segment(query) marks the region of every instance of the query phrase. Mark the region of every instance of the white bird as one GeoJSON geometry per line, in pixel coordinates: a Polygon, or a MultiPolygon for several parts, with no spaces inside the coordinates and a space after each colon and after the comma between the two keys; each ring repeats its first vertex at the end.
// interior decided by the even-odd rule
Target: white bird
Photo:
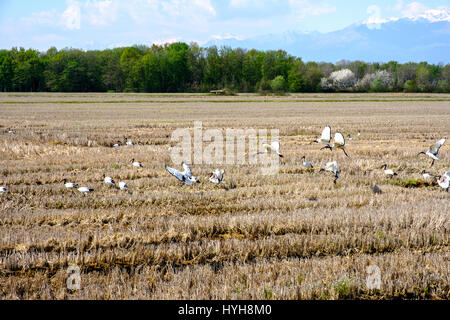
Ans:
{"type": "Polygon", "coordinates": [[[15,131],[9,128],[7,129],[9,134],[15,134],[15,131]]]}
{"type": "Polygon", "coordinates": [[[125,141],[126,141],[126,145],[128,146],[132,146],[135,144],[133,142],[126,137],[124,137],[125,141]]]}
{"type": "Polygon", "coordinates": [[[304,166],[308,168],[313,168],[313,165],[309,162],[305,160],[305,156],[301,156],[303,157],[301,158],[303,166],[304,166]]]}
{"type": "Polygon", "coordinates": [[[330,148],[330,150],[332,150],[331,143],[330,145],[331,137],[331,127],[327,125],[323,130],[320,138],[313,141],[310,143],[318,143],[325,144],[325,146],[321,148],[321,150],[324,148],[330,148]]]}
{"type": "Polygon", "coordinates": [[[127,184],[123,181],[119,181],[119,186],[120,190],[128,190],[128,188],[127,184]]]}
{"type": "Polygon", "coordinates": [[[193,182],[200,183],[200,182],[196,177],[192,176],[191,170],[185,162],[183,162],[182,165],[184,169],[182,172],[176,169],[169,167],[166,165],[165,167],[167,171],[179,180],[183,182],[187,185],[191,185],[193,182]]]}
{"type": "Polygon", "coordinates": [[[431,146],[429,150],[425,152],[424,150],[417,155],[424,154],[431,158],[432,160],[431,167],[434,164],[435,160],[439,160],[438,153],[441,146],[445,143],[446,139],[446,137],[442,138],[444,139],[441,139],[431,146]]]}
{"type": "Polygon", "coordinates": [[[349,138],[347,138],[349,142],[350,141],[353,141],[353,139],[349,133],[347,137],[349,138]]]}
{"type": "Polygon", "coordinates": [[[433,174],[429,173],[428,173],[424,170],[421,172],[424,179],[426,179],[433,178],[434,176],[433,174]]]}
{"type": "Polygon", "coordinates": [[[272,153],[276,154],[280,157],[283,158],[283,156],[284,155],[280,154],[280,143],[277,141],[273,141],[270,145],[266,143],[263,143],[262,146],[265,150],[264,152],[260,152],[257,154],[272,153]]]}
{"type": "Polygon", "coordinates": [[[133,166],[138,167],[143,167],[143,165],[139,162],[135,161],[134,157],[131,161],[133,166]]]}
{"type": "Polygon", "coordinates": [[[94,191],[94,189],[89,188],[85,187],[81,187],[77,189],[77,190],[85,195],[89,193],[90,192],[94,191]]]}
{"type": "Polygon", "coordinates": [[[391,177],[396,176],[394,175],[398,175],[397,173],[390,169],[387,169],[387,164],[385,164],[379,168],[384,168],[384,172],[386,176],[387,175],[391,177]]]}
{"type": "Polygon", "coordinates": [[[7,188],[4,186],[0,186],[0,192],[7,192],[7,188]]]}
{"type": "Polygon", "coordinates": [[[357,136],[360,136],[360,132],[358,130],[357,136]]]}
{"type": "Polygon", "coordinates": [[[64,186],[68,189],[73,189],[78,187],[78,184],[73,183],[69,182],[68,183],[66,179],[63,179],[64,186]]]}
{"type": "Polygon", "coordinates": [[[212,183],[220,184],[222,182],[223,178],[224,170],[222,169],[218,169],[218,167],[215,171],[210,174],[209,181],[214,182],[212,183]]]}
{"type": "Polygon", "coordinates": [[[334,142],[335,142],[332,147],[335,148],[341,149],[347,157],[349,157],[345,150],[345,141],[344,137],[341,132],[336,132],[334,136],[334,142]]]}
{"type": "Polygon", "coordinates": [[[103,174],[104,183],[106,183],[106,184],[111,186],[115,185],[115,181],[110,177],[109,176],[105,176],[105,174],[103,174]]]}
{"type": "Polygon", "coordinates": [[[442,176],[438,177],[437,181],[438,185],[446,191],[448,192],[450,183],[450,176],[446,174],[450,172],[445,172],[447,173],[442,176]]]}
{"type": "Polygon", "coordinates": [[[120,142],[118,139],[117,143],[116,143],[111,147],[116,148],[120,146],[120,142]]]}
{"type": "Polygon", "coordinates": [[[327,171],[333,173],[335,176],[334,183],[335,185],[337,180],[340,176],[340,175],[337,162],[335,161],[331,161],[333,162],[327,162],[324,168],[320,169],[320,171],[327,171]]]}

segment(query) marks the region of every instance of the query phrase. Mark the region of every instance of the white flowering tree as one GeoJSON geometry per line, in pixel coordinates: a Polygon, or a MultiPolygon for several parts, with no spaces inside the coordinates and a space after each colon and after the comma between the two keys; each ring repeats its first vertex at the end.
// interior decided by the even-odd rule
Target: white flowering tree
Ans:
{"type": "Polygon", "coordinates": [[[343,69],[336,71],[332,72],[328,78],[322,78],[320,84],[323,90],[348,90],[354,87],[356,83],[356,78],[354,74],[351,70],[347,69],[343,69]]]}
{"type": "Polygon", "coordinates": [[[376,91],[381,90],[385,90],[390,87],[393,83],[393,79],[392,74],[385,70],[381,70],[374,73],[366,74],[356,85],[358,89],[366,91],[373,89],[376,91]]]}

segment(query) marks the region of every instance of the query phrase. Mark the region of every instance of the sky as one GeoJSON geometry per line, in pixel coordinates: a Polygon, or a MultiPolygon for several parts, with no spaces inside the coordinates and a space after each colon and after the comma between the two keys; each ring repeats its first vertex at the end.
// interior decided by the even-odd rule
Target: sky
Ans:
{"type": "Polygon", "coordinates": [[[365,23],[375,26],[390,19],[419,17],[430,13],[442,13],[450,18],[450,0],[424,0],[420,1],[396,0],[268,0],[58,0],[42,0],[38,1],[22,0],[0,0],[0,49],[8,49],[15,47],[33,48],[44,51],[53,46],[59,49],[69,47],[87,50],[111,48],[122,46],[159,44],[183,41],[187,43],[196,42],[201,45],[215,39],[233,38],[242,39],[260,35],[279,33],[290,31],[305,32],[318,31],[323,33],[338,30],[356,23],[365,23]]]}

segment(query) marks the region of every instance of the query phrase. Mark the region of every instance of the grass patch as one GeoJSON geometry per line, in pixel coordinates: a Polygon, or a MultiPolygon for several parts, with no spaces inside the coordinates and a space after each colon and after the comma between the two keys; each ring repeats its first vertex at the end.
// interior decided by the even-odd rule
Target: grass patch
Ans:
{"type": "Polygon", "coordinates": [[[418,179],[403,179],[405,180],[395,181],[394,181],[389,182],[393,185],[400,186],[406,188],[417,188],[430,187],[434,185],[432,182],[422,181],[424,180],[418,179]]]}

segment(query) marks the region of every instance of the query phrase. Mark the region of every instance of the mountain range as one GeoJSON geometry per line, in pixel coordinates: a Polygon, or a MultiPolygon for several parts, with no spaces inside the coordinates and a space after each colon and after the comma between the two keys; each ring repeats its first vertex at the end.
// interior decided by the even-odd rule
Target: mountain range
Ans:
{"type": "Polygon", "coordinates": [[[244,39],[233,38],[212,40],[206,43],[206,46],[228,46],[235,48],[266,50],[275,50],[282,49],[295,56],[301,57],[303,61],[330,62],[334,63],[340,60],[360,60],[368,62],[386,62],[394,60],[403,63],[407,62],[450,63],[450,19],[409,18],[394,19],[376,23],[360,23],[351,25],[343,29],[327,33],[290,31],[279,34],[267,34],[244,39]]]}

